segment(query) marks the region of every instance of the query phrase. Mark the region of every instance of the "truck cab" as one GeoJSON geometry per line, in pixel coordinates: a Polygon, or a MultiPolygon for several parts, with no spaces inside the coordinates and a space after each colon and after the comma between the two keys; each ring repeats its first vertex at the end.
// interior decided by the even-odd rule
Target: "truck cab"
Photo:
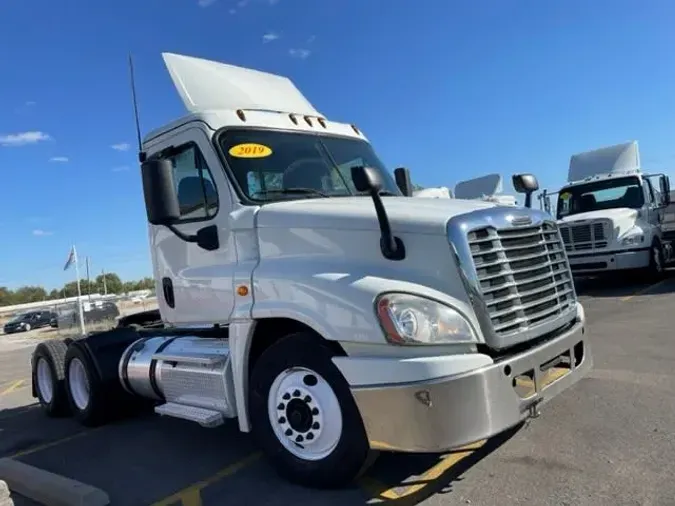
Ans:
{"type": "MultiPolygon", "coordinates": [[[[407,170],[388,171],[361,130],[356,125],[327,120],[286,77],[180,55],[162,55],[188,115],[145,136],[139,156],[161,324],[142,329],[122,327],[65,344],[67,352],[52,353],[40,344],[33,356],[34,390],[46,412],[54,412],[60,401],[41,395],[45,363],[64,355],[65,389],[70,411],[85,425],[106,421],[112,405],[129,405],[128,398],[152,401],[156,413],[215,427],[235,417],[242,432],[250,432],[279,473],[293,482],[320,488],[346,485],[368,468],[379,451],[442,452],[490,437],[539,414],[540,407],[580,380],[593,365],[582,305],[578,302],[564,248],[555,221],[541,210],[508,207],[477,200],[413,198],[407,170]]],[[[518,187],[529,196],[538,187],[533,177],[520,177],[518,187]]]]}
{"type": "Polygon", "coordinates": [[[620,270],[643,269],[655,276],[660,276],[671,255],[670,242],[664,237],[663,224],[664,211],[670,202],[669,178],[662,174],[646,174],[641,171],[638,143],[634,141],[578,154],[571,157],[567,184],[558,192],[555,212],[573,273],[577,275],[591,275],[620,270]]]}
{"type": "Polygon", "coordinates": [[[496,203],[502,205],[517,206],[517,202],[515,197],[511,195],[506,195],[502,193],[502,175],[494,173],[459,182],[455,187],[454,192],[446,187],[427,188],[414,191],[413,196],[421,198],[452,198],[470,200],[479,200],[496,203]]]}

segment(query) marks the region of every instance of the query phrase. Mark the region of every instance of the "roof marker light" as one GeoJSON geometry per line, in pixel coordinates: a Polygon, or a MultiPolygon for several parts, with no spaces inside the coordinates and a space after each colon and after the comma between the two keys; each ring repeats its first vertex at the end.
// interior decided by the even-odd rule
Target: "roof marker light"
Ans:
{"type": "Polygon", "coordinates": [[[246,121],[246,117],[243,111],[244,110],[238,109],[236,112],[237,115],[240,119],[241,120],[245,122],[246,121]]]}
{"type": "Polygon", "coordinates": [[[317,119],[319,123],[324,129],[327,128],[325,119],[320,117],[317,119]]]}
{"type": "Polygon", "coordinates": [[[310,127],[313,126],[311,120],[309,116],[304,116],[304,119],[305,121],[310,127]]]}
{"type": "Polygon", "coordinates": [[[350,125],[352,129],[353,129],[356,134],[360,135],[360,131],[359,130],[356,126],[352,124],[353,125],[350,125]]]}

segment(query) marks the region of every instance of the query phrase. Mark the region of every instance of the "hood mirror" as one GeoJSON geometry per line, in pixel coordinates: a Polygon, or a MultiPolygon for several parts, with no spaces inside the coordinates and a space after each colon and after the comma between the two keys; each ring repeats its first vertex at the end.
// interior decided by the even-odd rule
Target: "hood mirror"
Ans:
{"type": "Polygon", "coordinates": [[[512,176],[512,182],[516,192],[525,194],[525,207],[531,208],[531,200],[532,194],[540,188],[536,177],[532,174],[517,174],[512,176]]]}

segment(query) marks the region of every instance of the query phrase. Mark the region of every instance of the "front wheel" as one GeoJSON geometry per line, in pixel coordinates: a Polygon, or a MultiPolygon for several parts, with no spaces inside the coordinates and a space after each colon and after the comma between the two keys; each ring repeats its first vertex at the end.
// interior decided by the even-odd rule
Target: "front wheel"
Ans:
{"type": "Polygon", "coordinates": [[[656,242],[652,244],[650,251],[650,262],[648,268],[648,275],[651,280],[656,281],[662,279],[665,273],[664,266],[664,256],[662,248],[660,243],[656,242]]]}
{"type": "Polygon", "coordinates": [[[266,350],[256,363],[251,378],[249,405],[254,437],[279,474],[290,481],[305,486],[320,488],[333,488],[347,485],[364,472],[373,461],[375,454],[371,452],[360,414],[345,379],[332,362],[333,353],[318,337],[308,333],[298,333],[286,337],[266,350]]]}

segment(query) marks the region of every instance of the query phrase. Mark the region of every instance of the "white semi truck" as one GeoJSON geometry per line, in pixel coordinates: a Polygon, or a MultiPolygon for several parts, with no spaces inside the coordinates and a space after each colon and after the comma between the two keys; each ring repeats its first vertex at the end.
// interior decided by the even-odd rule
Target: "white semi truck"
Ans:
{"type": "MultiPolygon", "coordinates": [[[[442,452],[493,436],[537,414],[540,406],[580,380],[593,365],[583,309],[577,299],[557,224],[543,210],[503,208],[489,202],[411,198],[409,173],[399,168],[392,178],[359,128],[325,119],[285,77],[174,54],[162,55],[189,114],[146,135],[139,154],[159,310],[121,318],[118,328],[76,339],[39,343],[32,357],[33,392],[48,415],[71,415],[89,427],[148,406],[157,413],[214,427],[236,417],[240,431],[251,433],[279,474],[294,482],[313,487],[338,487],[350,482],[367,468],[379,451],[442,452]]],[[[526,175],[518,178],[518,191],[536,191],[536,179],[526,175]]]]}
{"type": "Polygon", "coordinates": [[[413,191],[413,196],[421,198],[453,198],[471,200],[480,200],[496,203],[502,205],[516,206],[517,202],[514,196],[502,194],[502,175],[494,173],[459,182],[455,187],[454,194],[448,187],[435,187],[422,189],[413,191]]]}
{"type": "Polygon", "coordinates": [[[642,172],[637,140],[572,155],[570,161],[567,184],[557,192],[549,193],[544,190],[540,196],[543,209],[551,213],[555,213],[573,273],[577,276],[595,275],[623,270],[645,270],[653,279],[663,275],[665,265],[672,259],[671,241],[664,229],[664,213],[670,202],[670,184],[668,176],[661,174],[646,174],[642,172]],[[550,199],[552,195],[557,195],[557,203],[553,211],[550,199]]]}

